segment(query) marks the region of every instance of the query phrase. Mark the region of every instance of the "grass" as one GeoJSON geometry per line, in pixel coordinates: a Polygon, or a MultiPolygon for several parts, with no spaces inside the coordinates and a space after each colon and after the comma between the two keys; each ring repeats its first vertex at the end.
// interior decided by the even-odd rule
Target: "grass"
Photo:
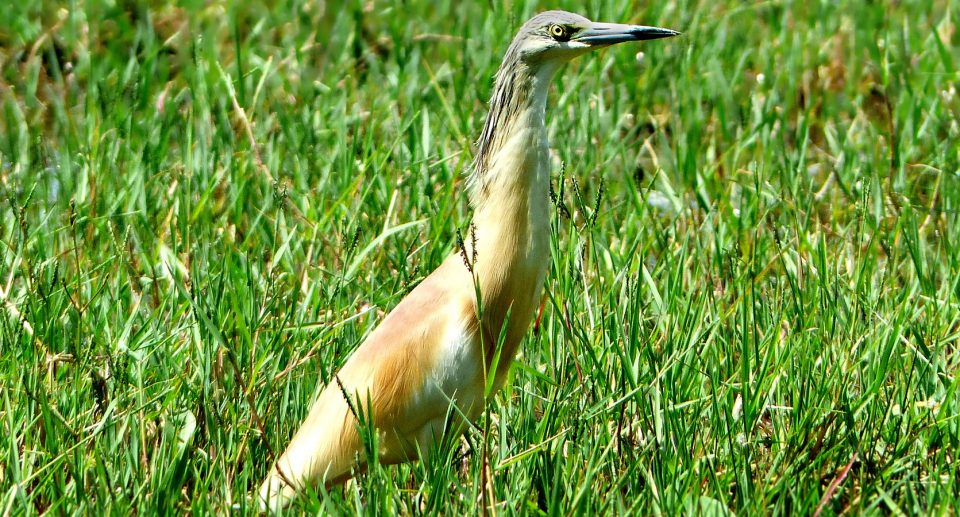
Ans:
{"type": "MultiPolygon", "coordinates": [[[[490,405],[488,431],[473,431],[427,464],[377,467],[340,490],[306,496],[294,508],[315,512],[361,513],[644,514],[952,514],[960,493],[958,368],[960,325],[960,73],[960,8],[938,1],[719,1],[558,3],[596,19],[654,24],[684,30],[683,38],[609,49],[569,65],[555,83],[548,120],[555,155],[553,249],[542,320],[525,342],[506,386],[490,405]],[[489,450],[490,485],[484,488],[482,448],[489,450]]],[[[301,420],[312,397],[383,314],[445,257],[468,220],[463,181],[498,61],[518,25],[532,13],[556,5],[531,2],[365,4],[288,0],[273,2],[87,2],[4,2],[0,8],[0,510],[6,514],[255,513],[247,498],[301,420]]]]}

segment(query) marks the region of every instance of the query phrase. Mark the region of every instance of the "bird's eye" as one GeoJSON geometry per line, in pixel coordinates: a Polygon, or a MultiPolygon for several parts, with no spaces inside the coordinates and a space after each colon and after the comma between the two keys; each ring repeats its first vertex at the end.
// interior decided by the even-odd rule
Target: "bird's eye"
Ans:
{"type": "Polygon", "coordinates": [[[554,24],[556,25],[550,25],[549,32],[555,39],[559,40],[564,41],[567,35],[567,31],[563,26],[554,24]]]}

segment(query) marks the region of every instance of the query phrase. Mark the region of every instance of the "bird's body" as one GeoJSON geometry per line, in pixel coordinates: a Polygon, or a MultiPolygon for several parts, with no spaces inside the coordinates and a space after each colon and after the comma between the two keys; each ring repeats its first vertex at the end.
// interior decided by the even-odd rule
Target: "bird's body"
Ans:
{"type": "MultiPolygon", "coordinates": [[[[337,374],[338,381],[328,383],[277,465],[286,472],[303,472],[305,480],[322,478],[333,484],[351,472],[363,450],[353,413],[342,393],[353,395],[352,403],[366,403],[362,394],[370,393],[375,427],[381,431],[378,445],[381,463],[396,463],[415,458],[418,451],[428,451],[435,437],[442,436],[450,412],[456,426],[458,418],[474,419],[482,409],[485,386],[493,357],[500,348],[495,384],[498,388],[536,309],[549,258],[548,177],[543,110],[529,114],[529,128],[514,133],[498,154],[518,162],[513,167],[530,173],[501,181],[523,183],[493,190],[495,196],[477,210],[464,250],[453,253],[395,307],[352,355],[337,374]],[[455,399],[457,407],[451,413],[450,401],[455,399]],[[479,307],[477,301],[478,290],[482,294],[479,307]]],[[[273,473],[261,493],[288,498],[297,491],[277,473],[273,473]]],[[[304,479],[289,479],[296,484],[304,479]]]]}
{"type": "Polygon", "coordinates": [[[472,224],[463,249],[455,252],[408,294],[387,316],[350,357],[314,403],[306,419],[259,489],[262,502],[274,508],[283,505],[307,484],[332,484],[351,476],[366,460],[356,417],[369,418],[377,432],[379,460],[385,464],[412,460],[427,452],[444,433],[461,432],[463,422],[476,418],[483,409],[489,379],[496,391],[502,384],[518,347],[536,312],[549,260],[549,165],[545,115],[548,86],[561,62],[589,49],[622,41],[676,35],[672,30],[594,23],[577,15],[555,11],[541,14],[525,24],[511,46],[498,73],[471,180],[472,224]],[[564,38],[552,35],[555,46],[545,46],[539,37],[562,29],[564,38]],[[575,47],[575,34],[583,34],[582,43],[575,47]],[[622,39],[609,40],[615,28],[622,39]]]}

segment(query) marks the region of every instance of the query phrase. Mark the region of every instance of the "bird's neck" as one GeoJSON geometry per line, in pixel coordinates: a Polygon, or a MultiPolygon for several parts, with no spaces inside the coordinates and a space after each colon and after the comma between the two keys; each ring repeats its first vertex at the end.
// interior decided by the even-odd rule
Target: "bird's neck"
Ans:
{"type": "Polygon", "coordinates": [[[505,327],[508,358],[527,330],[537,303],[549,261],[549,151],[545,126],[545,112],[548,88],[554,70],[541,70],[537,73],[511,74],[508,78],[499,73],[475,164],[471,196],[474,212],[471,234],[465,236],[482,296],[486,321],[495,328],[487,329],[498,334],[501,330],[500,325],[509,313],[509,324],[505,327]]]}
{"type": "Polygon", "coordinates": [[[470,196],[475,215],[474,224],[482,222],[494,225],[503,214],[512,210],[523,216],[536,216],[536,222],[547,223],[549,176],[549,150],[545,125],[546,102],[550,83],[556,68],[548,65],[534,71],[524,67],[508,66],[506,62],[497,75],[489,112],[486,118],[470,180],[470,196]],[[530,208],[542,209],[544,213],[530,214],[530,208]]]}

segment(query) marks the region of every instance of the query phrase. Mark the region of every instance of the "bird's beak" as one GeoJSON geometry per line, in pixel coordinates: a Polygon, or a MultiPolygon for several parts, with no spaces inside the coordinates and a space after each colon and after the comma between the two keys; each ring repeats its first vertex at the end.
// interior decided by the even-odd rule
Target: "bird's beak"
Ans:
{"type": "Polygon", "coordinates": [[[676,36],[682,33],[670,29],[648,26],[607,23],[593,23],[591,27],[575,35],[572,40],[592,46],[607,46],[623,42],[658,39],[676,36]]]}

